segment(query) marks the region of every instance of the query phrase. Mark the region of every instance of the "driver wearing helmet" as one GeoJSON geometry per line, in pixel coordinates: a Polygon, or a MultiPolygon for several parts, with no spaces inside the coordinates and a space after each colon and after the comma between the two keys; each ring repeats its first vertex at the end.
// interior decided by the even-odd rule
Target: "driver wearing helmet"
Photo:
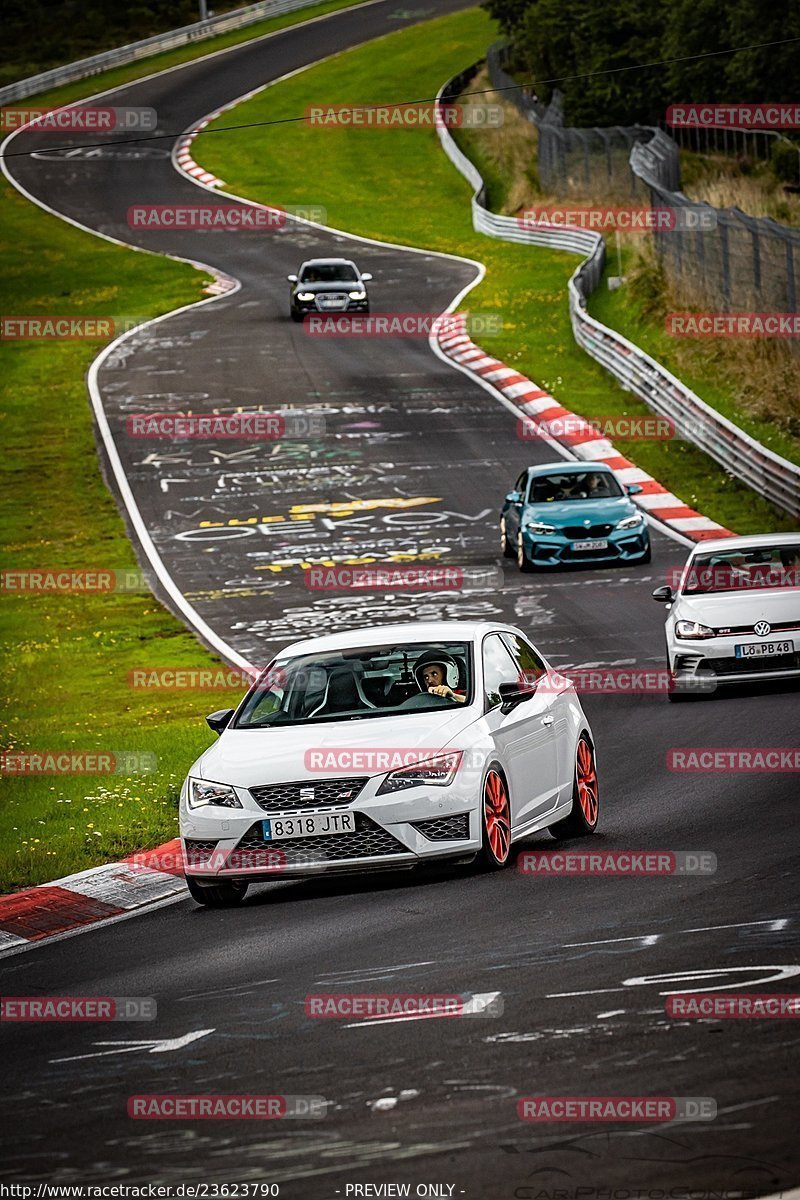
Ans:
{"type": "Polygon", "coordinates": [[[420,657],[414,667],[414,675],[422,692],[464,703],[467,698],[463,689],[459,688],[459,671],[455,661],[446,651],[428,650],[420,657]]]}

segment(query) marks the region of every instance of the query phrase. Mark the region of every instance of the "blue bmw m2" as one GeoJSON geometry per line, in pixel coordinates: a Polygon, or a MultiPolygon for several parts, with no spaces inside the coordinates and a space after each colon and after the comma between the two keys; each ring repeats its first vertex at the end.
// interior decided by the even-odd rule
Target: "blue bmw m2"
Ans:
{"type": "Polygon", "coordinates": [[[642,491],[637,484],[622,486],[612,469],[604,464],[558,462],[531,467],[522,472],[504,501],[500,521],[502,550],[505,557],[516,558],[520,571],[582,563],[648,563],[651,558],[650,536],[645,518],[629,497],[642,491]]]}

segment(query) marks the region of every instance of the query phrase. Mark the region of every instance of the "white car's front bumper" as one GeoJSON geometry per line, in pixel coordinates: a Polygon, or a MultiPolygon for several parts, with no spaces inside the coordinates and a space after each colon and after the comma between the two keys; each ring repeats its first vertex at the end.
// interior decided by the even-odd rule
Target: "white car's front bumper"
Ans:
{"type": "MultiPolygon", "coordinates": [[[[336,802],[335,789],[330,789],[333,802],[298,804],[300,787],[312,785],[324,796],[326,780],[308,780],[235,790],[242,808],[207,807],[188,809],[185,784],[180,801],[180,827],[187,875],[210,880],[217,878],[284,878],[335,871],[355,871],[408,866],[424,860],[452,857],[467,857],[481,848],[481,825],[476,782],[458,779],[450,786],[418,786],[382,796],[375,795],[384,778],[369,777],[351,801],[336,802]],[[356,831],[270,841],[263,838],[264,819],[350,812],[355,816],[356,831]],[[263,796],[259,805],[253,793],[263,796]]],[[[345,787],[346,779],[332,781],[345,787]]]]}
{"type": "Polygon", "coordinates": [[[667,629],[667,643],[670,669],[679,681],[702,681],[711,677],[714,685],[736,684],[781,679],[800,678],[800,629],[786,631],[779,630],[764,638],[748,633],[736,633],[703,639],[686,639],[675,637],[674,622],[669,622],[667,629]],[[767,642],[788,643],[792,648],[785,653],[773,655],[762,654],[757,650],[767,642]],[[756,653],[740,652],[737,656],[737,647],[756,647],[756,653]]]}

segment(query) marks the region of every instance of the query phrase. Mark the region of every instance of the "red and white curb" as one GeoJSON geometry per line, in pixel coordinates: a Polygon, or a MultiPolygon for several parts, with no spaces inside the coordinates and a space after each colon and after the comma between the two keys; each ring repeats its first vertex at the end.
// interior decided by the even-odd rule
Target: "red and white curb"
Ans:
{"type": "Polygon", "coordinates": [[[581,460],[604,463],[611,467],[623,484],[638,484],[643,490],[632,499],[647,514],[685,538],[695,541],[732,536],[736,534],[687,505],[646,472],[616,450],[610,440],[599,435],[596,428],[589,422],[565,408],[547,392],[525,376],[484,352],[466,333],[466,314],[450,314],[437,333],[437,342],[443,354],[463,370],[490,384],[517,408],[522,416],[542,425],[549,438],[558,442],[581,460]],[[569,422],[569,437],[555,437],[547,428],[547,423],[555,420],[569,422]]]}
{"type": "Polygon", "coordinates": [[[180,839],[175,839],[149,851],[141,853],[120,862],[104,864],[48,883],[0,898],[0,954],[11,951],[92,925],[120,918],[138,909],[187,894],[182,874],[180,839]]]}
{"type": "Polygon", "coordinates": [[[197,135],[209,122],[211,118],[207,118],[199,123],[192,131],[182,136],[177,142],[174,154],[174,161],[184,173],[210,187],[223,186],[224,181],[212,174],[196,163],[192,156],[191,151],[192,142],[197,135]]]}

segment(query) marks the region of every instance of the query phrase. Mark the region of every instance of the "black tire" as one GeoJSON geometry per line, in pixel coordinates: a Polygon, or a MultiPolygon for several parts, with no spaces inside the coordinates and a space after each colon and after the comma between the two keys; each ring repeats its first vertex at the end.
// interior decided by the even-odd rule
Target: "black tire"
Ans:
{"type": "Polygon", "coordinates": [[[510,861],[511,839],[511,819],[510,800],[505,776],[498,765],[492,764],[487,772],[483,787],[481,799],[481,813],[482,847],[477,859],[482,869],[488,871],[502,870],[510,861]],[[500,796],[504,797],[504,804],[498,804],[500,796]],[[487,820],[491,811],[494,821],[487,820]]]}
{"type": "Polygon", "coordinates": [[[304,314],[302,312],[298,312],[294,310],[291,310],[290,315],[293,322],[299,323],[303,321],[304,314]]]}
{"type": "Polygon", "coordinates": [[[191,896],[198,904],[211,908],[229,908],[238,906],[245,897],[249,885],[246,881],[234,880],[228,880],[208,885],[198,883],[192,876],[186,876],[186,883],[191,896]]]}
{"type": "Polygon", "coordinates": [[[500,529],[502,548],[502,554],[504,558],[511,559],[515,558],[516,554],[514,547],[509,541],[506,531],[504,518],[501,518],[500,525],[500,529]]]}
{"type": "Polygon", "coordinates": [[[572,807],[568,816],[550,827],[550,834],[559,839],[567,839],[589,835],[596,831],[599,820],[599,791],[593,747],[587,735],[582,733],[576,752],[576,761],[572,797],[572,807]],[[579,774],[585,776],[584,769],[587,750],[593,779],[593,805],[589,804],[580,789],[579,774]],[[588,815],[593,806],[593,819],[588,815]]]}
{"type": "Polygon", "coordinates": [[[516,559],[518,567],[521,573],[531,573],[534,569],[533,565],[530,561],[525,553],[524,544],[521,533],[519,533],[517,541],[516,559]]]}
{"type": "Polygon", "coordinates": [[[649,564],[652,559],[652,550],[651,545],[648,545],[648,548],[645,554],[638,561],[642,564],[649,564]]]}

